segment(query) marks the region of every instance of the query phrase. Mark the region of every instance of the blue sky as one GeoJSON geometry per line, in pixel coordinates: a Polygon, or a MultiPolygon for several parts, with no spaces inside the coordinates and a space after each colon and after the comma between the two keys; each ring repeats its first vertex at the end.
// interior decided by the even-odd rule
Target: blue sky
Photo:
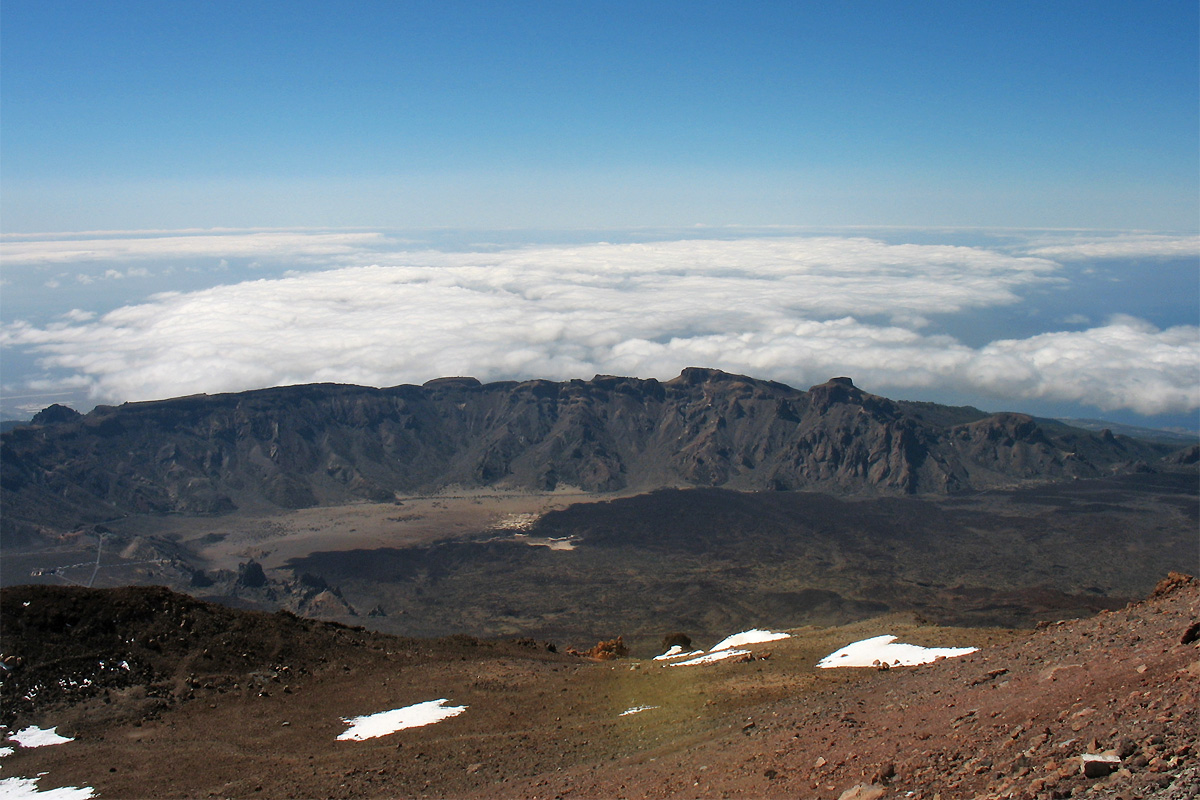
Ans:
{"type": "Polygon", "coordinates": [[[3,218],[6,231],[235,226],[621,227],[704,224],[933,225],[1194,229],[1197,224],[1197,8],[1194,2],[1114,3],[756,3],[224,2],[69,2],[6,0],[2,14],[3,218]]]}
{"type": "Polygon", "coordinates": [[[3,2],[0,20],[0,414],[21,417],[55,400],[78,406],[321,380],[388,385],[462,373],[486,379],[590,377],[595,371],[669,378],[688,365],[716,366],[805,387],[845,373],[876,393],[1054,415],[1197,427],[1200,393],[1200,15],[1196,3],[574,2],[3,2]]]}

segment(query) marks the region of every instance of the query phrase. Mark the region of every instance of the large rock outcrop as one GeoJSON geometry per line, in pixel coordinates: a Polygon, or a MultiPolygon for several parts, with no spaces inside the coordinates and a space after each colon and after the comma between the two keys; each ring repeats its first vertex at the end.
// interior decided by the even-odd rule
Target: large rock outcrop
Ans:
{"type": "Polygon", "coordinates": [[[7,536],[36,527],[93,523],[129,513],[218,513],[241,507],[295,508],[360,499],[386,502],[398,493],[427,492],[454,485],[546,489],[567,485],[590,491],[641,490],[677,486],[723,486],[736,489],[807,489],[849,493],[942,493],[1036,480],[1094,476],[1158,463],[1172,448],[1105,433],[1095,434],[1026,416],[889,400],[860,390],[849,378],[837,378],[804,392],[779,383],[691,367],[670,382],[598,375],[591,380],[480,383],[473,378],[450,378],[384,389],[323,384],[100,407],[85,415],[46,411],[32,424],[3,434],[2,481],[7,536]]]}

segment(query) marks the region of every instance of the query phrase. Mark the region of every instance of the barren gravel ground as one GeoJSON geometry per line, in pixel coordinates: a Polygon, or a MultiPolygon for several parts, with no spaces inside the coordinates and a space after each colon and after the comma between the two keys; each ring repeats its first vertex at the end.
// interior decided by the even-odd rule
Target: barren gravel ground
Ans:
{"type": "Polygon", "coordinates": [[[1051,625],[1027,637],[964,657],[915,668],[872,672],[850,686],[815,685],[801,696],[765,703],[701,741],[673,743],[637,755],[609,771],[584,764],[555,779],[514,788],[509,796],[648,797],[776,797],[1055,798],[1085,796],[1124,798],[1188,798],[1200,796],[1197,749],[1200,643],[1183,641],[1200,621],[1200,592],[1195,581],[1160,584],[1164,595],[1117,612],[1051,625]],[[1081,774],[1081,754],[1110,752],[1122,757],[1119,771],[1095,780],[1081,774]]]}
{"type": "Polygon", "coordinates": [[[4,655],[22,657],[21,665],[5,675],[3,717],[11,731],[36,723],[77,737],[68,744],[17,751],[0,762],[0,777],[43,775],[38,787],[91,786],[100,797],[788,797],[1048,798],[1077,796],[1184,798],[1197,796],[1197,696],[1200,692],[1200,644],[1181,642],[1200,616],[1200,587],[1178,578],[1149,601],[1088,619],[1066,621],[1031,632],[928,628],[897,618],[794,631],[793,639],[754,646],[755,660],[684,668],[666,668],[643,653],[608,663],[548,652],[539,642],[499,643],[456,638],[428,641],[402,639],[275,614],[245,614],[154,589],[89,590],[15,586],[3,593],[4,655]],[[978,653],[917,668],[815,670],[815,661],[843,644],[882,633],[925,645],[978,645],[978,653]],[[347,718],[440,698],[469,707],[463,714],[434,725],[358,742],[337,740],[347,718]],[[1098,779],[1081,775],[1079,755],[1109,750],[1122,757],[1119,771],[1098,779]],[[635,706],[658,706],[622,717],[635,706]]]}

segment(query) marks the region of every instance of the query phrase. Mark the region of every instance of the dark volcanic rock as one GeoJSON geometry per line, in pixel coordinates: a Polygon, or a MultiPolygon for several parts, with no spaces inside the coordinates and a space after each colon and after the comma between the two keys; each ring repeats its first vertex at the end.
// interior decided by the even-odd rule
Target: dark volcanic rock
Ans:
{"type": "Polygon", "coordinates": [[[898,405],[887,399],[863,392],[848,378],[835,378],[828,383],[810,388],[808,409],[798,421],[798,437],[791,447],[789,457],[779,465],[774,476],[777,488],[798,488],[816,483],[851,491],[865,486],[909,493],[921,491],[945,492],[961,488],[961,482],[952,464],[936,457],[930,459],[930,449],[936,447],[937,434],[906,415],[898,405]]]}
{"type": "Polygon", "coordinates": [[[221,513],[237,507],[297,508],[362,499],[385,502],[400,492],[434,491],[451,485],[546,489],[566,484],[590,491],[645,490],[669,486],[723,486],[735,489],[811,489],[844,493],[943,493],[1036,480],[1098,476],[1157,462],[1172,449],[1120,436],[1093,433],[1016,414],[987,415],[975,409],[893,401],[862,391],[848,378],[836,378],[805,393],[783,384],[691,367],[670,382],[608,376],[558,383],[540,380],[483,384],[472,378],[450,378],[384,389],[324,384],[99,407],[85,416],[52,407],[39,416],[43,423],[3,434],[2,480],[5,536],[27,535],[38,526],[60,527],[94,523],[129,513],[221,513]]]}
{"type": "Polygon", "coordinates": [[[50,425],[74,420],[81,416],[77,411],[61,404],[53,404],[35,415],[31,421],[30,425],[50,425]]]}
{"type": "Polygon", "coordinates": [[[251,559],[249,562],[239,565],[237,581],[237,585],[248,588],[261,588],[267,584],[267,580],[262,567],[258,562],[251,559]]]}
{"type": "Polygon", "coordinates": [[[1181,449],[1166,457],[1166,462],[1181,465],[1190,465],[1200,463],[1200,445],[1192,445],[1192,446],[1181,449]]]}

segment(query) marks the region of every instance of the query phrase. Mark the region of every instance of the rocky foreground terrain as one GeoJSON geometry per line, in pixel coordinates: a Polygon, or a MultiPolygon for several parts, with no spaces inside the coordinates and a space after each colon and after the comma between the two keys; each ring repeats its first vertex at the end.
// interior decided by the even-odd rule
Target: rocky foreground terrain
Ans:
{"type": "Polygon", "coordinates": [[[0,761],[0,777],[38,777],[38,788],[89,787],[100,797],[556,797],[1017,798],[1110,797],[1180,800],[1200,794],[1196,731],[1200,725],[1200,584],[1174,573],[1147,600],[1092,617],[1051,622],[1031,631],[937,628],[894,615],[838,628],[796,628],[791,638],[753,646],[750,657],[691,667],[664,667],[649,650],[606,662],[566,653],[563,642],[406,639],[279,614],[236,611],[152,587],[96,590],[73,587],[22,586],[3,589],[3,722],[11,732],[36,724],[75,738],[68,743],[16,750],[0,761]],[[921,645],[978,646],[973,654],[917,667],[817,670],[815,661],[850,642],[884,633],[921,645]],[[346,718],[438,699],[467,707],[461,714],[436,724],[360,741],[340,741],[346,718]],[[1109,756],[1082,770],[1085,755],[1109,756]]]}

